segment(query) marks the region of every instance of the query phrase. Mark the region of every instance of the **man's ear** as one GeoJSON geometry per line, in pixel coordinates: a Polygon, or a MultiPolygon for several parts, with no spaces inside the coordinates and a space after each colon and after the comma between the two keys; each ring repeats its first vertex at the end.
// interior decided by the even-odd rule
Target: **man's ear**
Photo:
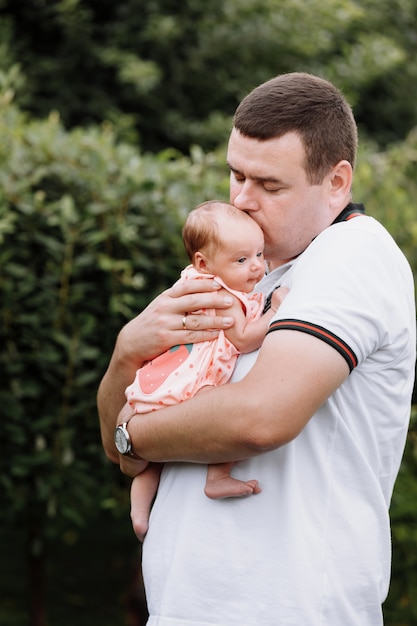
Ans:
{"type": "Polygon", "coordinates": [[[194,256],[194,260],[193,264],[196,270],[202,272],[202,273],[206,273],[208,272],[207,267],[207,261],[205,256],[203,252],[197,251],[194,256]]]}
{"type": "Polygon", "coordinates": [[[346,160],[342,160],[335,165],[330,174],[329,180],[330,184],[331,204],[338,206],[342,204],[350,197],[353,176],[352,165],[346,160]]]}

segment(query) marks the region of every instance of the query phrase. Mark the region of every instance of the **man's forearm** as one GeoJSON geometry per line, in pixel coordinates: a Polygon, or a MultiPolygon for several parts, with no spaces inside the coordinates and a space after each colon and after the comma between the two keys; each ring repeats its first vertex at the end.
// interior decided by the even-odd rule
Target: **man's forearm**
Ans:
{"type": "Polygon", "coordinates": [[[125,389],[131,383],[134,378],[138,365],[132,361],[127,360],[122,357],[117,344],[108,368],[102,380],[98,390],[97,399],[97,403],[103,447],[108,457],[117,464],[120,460],[114,444],[114,431],[116,426],[119,413],[125,404],[126,400],[125,395],[125,389]]]}
{"type": "Polygon", "coordinates": [[[187,461],[201,463],[212,463],[243,459],[255,454],[259,454],[259,450],[251,449],[244,432],[253,429],[247,416],[240,409],[238,388],[240,384],[236,383],[208,390],[185,402],[145,414],[134,415],[129,422],[129,431],[135,453],[149,461],[187,461]],[[228,419],[223,418],[228,413],[228,419]]]}
{"type": "Polygon", "coordinates": [[[136,454],[149,461],[187,461],[201,463],[215,463],[245,459],[276,448],[289,442],[297,436],[317,410],[350,373],[345,360],[336,350],[321,340],[307,334],[290,331],[281,331],[267,337],[253,367],[243,380],[208,390],[183,403],[143,415],[133,416],[129,423],[129,431],[136,454]]]}

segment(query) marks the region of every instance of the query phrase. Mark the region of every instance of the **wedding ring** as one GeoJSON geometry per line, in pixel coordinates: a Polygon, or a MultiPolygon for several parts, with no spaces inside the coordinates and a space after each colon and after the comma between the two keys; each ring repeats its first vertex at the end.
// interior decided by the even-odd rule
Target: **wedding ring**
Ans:
{"type": "Polygon", "coordinates": [[[182,322],[183,330],[187,330],[186,323],[186,316],[184,315],[182,319],[182,322]]]}

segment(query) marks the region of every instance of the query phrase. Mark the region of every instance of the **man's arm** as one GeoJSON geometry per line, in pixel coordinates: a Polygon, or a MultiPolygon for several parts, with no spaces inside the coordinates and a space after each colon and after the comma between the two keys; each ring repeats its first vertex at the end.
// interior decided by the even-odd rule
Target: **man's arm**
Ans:
{"type": "MultiPolygon", "coordinates": [[[[178,405],[131,419],[129,429],[135,452],[150,461],[186,461],[208,463],[244,459],[281,446],[295,438],[326,399],[339,387],[349,374],[348,365],[339,353],[320,339],[297,331],[281,330],[267,335],[254,367],[242,381],[218,387],[178,405]]],[[[129,468],[121,463],[122,470],[129,474],[129,468]]]]}
{"type": "Polygon", "coordinates": [[[158,296],[142,313],[128,323],[119,334],[111,360],[99,387],[97,401],[103,447],[109,459],[116,463],[120,462],[113,438],[118,415],[126,400],[124,393],[127,386],[132,383],[136,372],[144,363],[177,344],[198,342],[212,339],[218,334],[218,330],[230,328],[235,321],[229,316],[227,310],[232,302],[231,296],[226,292],[212,279],[179,281],[172,287],[158,296]],[[182,320],[185,314],[196,311],[203,308],[225,309],[225,316],[208,317],[195,315],[187,317],[187,330],[183,329],[182,320]]]}

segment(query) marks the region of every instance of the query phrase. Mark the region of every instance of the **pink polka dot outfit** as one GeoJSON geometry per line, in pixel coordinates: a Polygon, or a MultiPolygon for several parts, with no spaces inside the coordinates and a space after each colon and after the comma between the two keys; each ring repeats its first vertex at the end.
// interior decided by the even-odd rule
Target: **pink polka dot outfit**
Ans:
{"type": "MultiPolygon", "coordinates": [[[[214,340],[194,344],[178,345],[165,352],[146,364],[136,372],[135,380],[126,390],[126,398],[136,413],[144,413],[181,402],[195,395],[202,387],[220,385],[226,383],[232,375],[236,360],[239,353],[235,346],[227,339],[222,330],[214,340]]],[[[262,313],[264,298],[263,294],[254,292],[248,293],[235,291],[228,288],[217,276],[216,281],[240,300],[248,322],[258,319],[262,313]]],[[[180,273],[183,279],[205,278],[214,276],[197,272],[191,264],[180,273]]],[[[215,309],[203,309],[200,313],[215,316],[215,309]]]]}

